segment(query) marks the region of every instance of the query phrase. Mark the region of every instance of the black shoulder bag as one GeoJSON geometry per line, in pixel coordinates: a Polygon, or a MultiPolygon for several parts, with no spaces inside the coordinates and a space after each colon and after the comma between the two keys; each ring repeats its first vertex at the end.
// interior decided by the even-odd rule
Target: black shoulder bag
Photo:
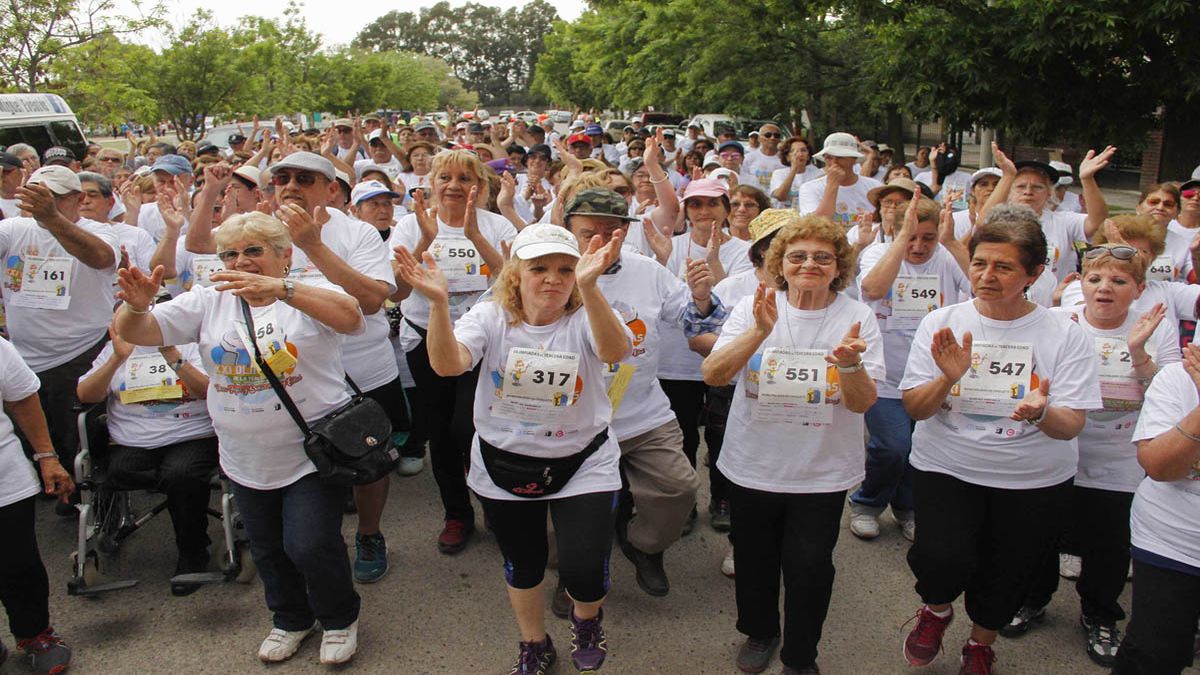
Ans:
{"type": "Polygon", "coordinates": [[[255,329],[249,305],[242,298],[241,307],[256,362],[278,397],[305,437],[304,448],[307,455],[316,467],[320,478],[329,483],[346,486],[371,484],[395,468],[401,457],[391,441],[391,424],[385,411],[376,401],[365,397],[349,376],[344,377],[355,393],[352,400],[311,424],[306,423],[290,396],[270,367],[264,360],[254,339],[255,329]]]}

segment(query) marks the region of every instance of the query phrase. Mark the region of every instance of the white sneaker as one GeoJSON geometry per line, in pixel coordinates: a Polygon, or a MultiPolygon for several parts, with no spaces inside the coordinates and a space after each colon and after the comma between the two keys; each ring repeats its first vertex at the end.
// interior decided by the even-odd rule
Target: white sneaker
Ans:
{"type": "Polygon", "coordinates": [[[324,632],[320,649],[320,663],[327,665],[346,663],[355,655],[357,647],[357,620],[345,629],[337,630],[328,630],[324,632]]]}
{"type": "Polygon", "coordinates": [[[261,661],[270,663],[285,661],[295,654],[303,640],[312,632],[313,627],[300,631],[286,631],[274,627],[261,644],[258,653],[258,657],[261,661]]]}
{"type": "Polygon", "coordinates": [[[864,513],[853,513],[851,517],[850,526],[851,533],[859,538],[866,540],[873,539],[879,536],[880,532],[877,516],[864,513]]]}
{"type": "Polygon", "coordinates": [[[901,528],[902,534],[907,541],[913,542],[915,538],[915,518],[903,518],[903,519],[896,517],[895,520],[896,524],[901,528]]]}
{"type": "Polygon", "coordinates": [[[732,547],[730,547],[721,564],[721,571],[724,576],[731,578],[735,578],[735,573],[734,552],[732,547]]]}
{"type": "Polygon", "coordinates": [[[1061,577],[1071,580],[1079,579],[1081,571],[1082,562],[1080,557],[1063,553],[1059,553],[1059,573],[1061,577]]]}
{"type": "Polygon", "coordinates": [[[401,457],[399,464],[396,466],[395,471],[398,476],[405,477],[409,477],[417,475],[422,472],[424,465],[424,461],[422,457],[401,457]]]}

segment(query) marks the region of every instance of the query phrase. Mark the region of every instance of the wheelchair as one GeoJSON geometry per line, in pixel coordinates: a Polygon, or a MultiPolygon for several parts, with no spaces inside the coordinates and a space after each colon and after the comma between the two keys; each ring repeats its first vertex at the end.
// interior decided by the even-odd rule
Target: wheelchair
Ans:
{"type": "MultiPolygon", "coordinates": [[[[101,555],[114,556],[125,540],[168,506],[165,497],[146,510],[135,509],[129,490],[117,490],[108,483],[106,464],[109,443],[105,403],[77,408],[77,422],[80,448],[74,462],[74,477],[80,496],[76,550],[70,554],[72,575],[66,587],[70,596],[94,596],[135,586],[138,579],[105,580],[101,573],[101,555]]],[[[171,579],[172,583],[207,583],[230,582],[249,583],[255,578],[256,571],[249,549],[249,543],[235,505],[228,479],[218,470],[211,479],[212,488],[221,490],[220,510],[208,509],[209,516],[222,522],[224,544],[221,571],[177,575],[171,579]]]]}

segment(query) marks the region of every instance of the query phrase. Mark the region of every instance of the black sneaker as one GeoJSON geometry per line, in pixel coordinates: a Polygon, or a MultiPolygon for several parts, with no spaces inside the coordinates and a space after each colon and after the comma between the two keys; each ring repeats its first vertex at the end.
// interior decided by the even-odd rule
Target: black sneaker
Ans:
{"type": "Polygon", "coordinates": [[[698,515],[697,508],[694,506],[689,515],[687,520],[684,525],[681,532],[681,537],[685,537],[689,535],[693,532],[698,515]]]}
{"type": "Polygon", "coordinates": [[[748,673],[761,673],[767,668],[775,651],[780,643],[780,638],[776,636],[765,640],[760,640],[748,637],[739,650],[736,663],[739,670],[748,673]]]}
{"type": "Polygon", "coordinates": [[[728,500],[719,500],[711,503],[709,508],[710,516],[710,524],[715,531],[724,533],[731,531],[731,521],[730,508],[728,500]]]}
{"type": "Polygon", "coordinates": [[[552,613],[557,617],[561,619],[567,619],[573,607],[573,602],[567,592],[563,584],[560,579],[556,585],[554,595],[551,606],[552,613]]]}
{"type": "Polygon", "coordinates": [[[999,633],[1003,636],[1010,638],[1014,638],[1023,636],[1035,625],[1044,623],[1046,619],[1046,611],[1045,607],[1038,608],[1026,607],[1022,607],[1008,624],[1000,629],[999,633]]]}
{"type": "Polygon", "coordinates": [[[556,660],[556,652],[550,637],[547,633],[544,642],[521,642],[519,646],[519,656],[508,675],[545,675],[556,660]]]}
{"type": "Polygon", "coordinates": [[[647,594],[657,597],[666,596],[669,592],[670,587],[668,578],[663,567],[663,553],[647,554],[634,547],[627,539],[621,542],[622,553],[634,564],[638,586],[647,594]]]}
{"type": "MultiPolygon", "coordinates": [[[[175,572],[176,576],[183,574],[197,573],[207,571],[210,558],[207,550],[190,554],[180,553],[177,562],[175,572]]],[[[170,594],[177,597],[187,596],[196,592],[204,584],[194,583],[170,583],[170,594]]]]}
{"type": "Polygon", "coordinates": [[[1101,666],[1110,667],[1114,664],[1121,638],[1120,632],[1114,624],[1104,624],[1081,615],[1080,624],[1087,633],[1088,644],[1087,649],[1087,654],[1092,661],[1101,666]]]}

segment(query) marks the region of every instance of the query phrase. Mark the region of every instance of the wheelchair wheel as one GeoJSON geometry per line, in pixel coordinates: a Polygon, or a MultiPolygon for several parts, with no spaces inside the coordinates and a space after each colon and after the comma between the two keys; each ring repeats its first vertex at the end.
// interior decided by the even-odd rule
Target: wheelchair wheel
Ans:
{"type": "MultiPolygon", "coordinates": [[[[101,583],[102,580],[99,568],[98,556],[93,552],[89,551],[87,555],[83,568],[82,580],[84,588],[96,586],[101,583]]],[[[70,553],[72,577],[76,578],[78,558],[78,551],[70,553]]]]}
{"type": "Polygon", "coordinates": [[[235,548],[236,554],[235,558],[238,562],[238,573],[235,579],[238,583],[247,584],[252,582],[256,575],[256,567],[250,551],[249,545],[248,541],[240,540],[235,543],[235,548]]]}

